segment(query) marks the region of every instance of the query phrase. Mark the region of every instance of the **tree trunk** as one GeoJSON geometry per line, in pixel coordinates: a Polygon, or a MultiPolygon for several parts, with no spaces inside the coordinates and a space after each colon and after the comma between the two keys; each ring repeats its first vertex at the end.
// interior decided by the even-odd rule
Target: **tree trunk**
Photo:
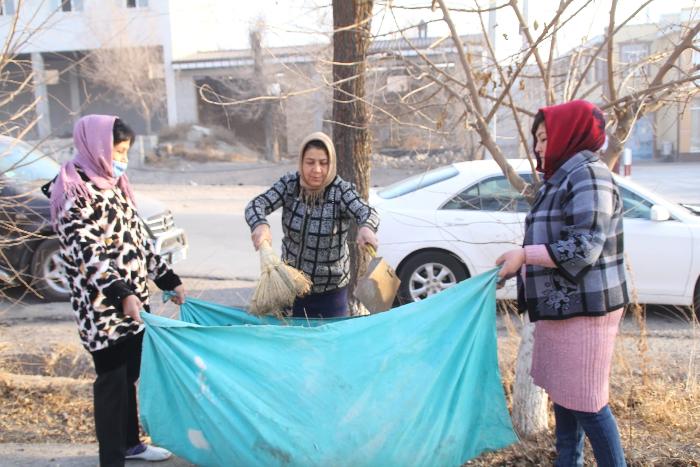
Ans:
{"type": "MultiPolygon", "coordinates": [[[[369,114],[364,99],[365,93],[366,55],[370,39],[370,29],[373,0],[333,0],[333,22],[334,26],[333,47],[334,54],[333,73],[334,83],[345,79],[333,89],[333,139],[337,154],[338,172],[341,177],[355,184],[359,193],[364,199],[368,198],[369,191],[371,142],[368,128],[369,114]]],[[[351,272],[350,297],[352,294],[358,273],[366,267],[366,259],[364,254],[359,254],[353,241],[350,248],[351,272]]]]}
{"type": "Polygon", "coordinates": [[[548,413],[547,396],[544,390],[535,385],[530,374],[532,360],[534,337],[534,324],[530,323],[526,313],[521,333],[521,341],[517,357],[515,379],[513,393],[513,412],[512,417],[514,426],[521,437],[530,437],[548,429],[548,413]]]}
{"type": "Polygon", "coordinates": [[[602,158],[608,167],[612,169],[618,161],[624,147],[623,141],[628,141],[635,121],[634,116],[637,111],[637,109],[631,105],[623,109],[614,109],[615,115],[617,122],[614,132],[608,134],[608,146],[602,158]]]}

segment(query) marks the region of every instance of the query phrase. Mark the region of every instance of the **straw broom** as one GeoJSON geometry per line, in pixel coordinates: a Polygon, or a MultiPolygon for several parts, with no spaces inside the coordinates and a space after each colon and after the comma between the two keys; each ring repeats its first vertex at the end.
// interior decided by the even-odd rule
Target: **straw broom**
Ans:
{"type": "Polygon", "coordinates": [[[307,275],[283,262],[273,250],[269,242],[263,242],[260,247],[261,275],[254,292],[251,300],[250,313],[257,315],[273,315],[279,318],[284,318],[283,310],[293,305],[296,296],[304,296],[310,292],[312,283],[307,275]]]}

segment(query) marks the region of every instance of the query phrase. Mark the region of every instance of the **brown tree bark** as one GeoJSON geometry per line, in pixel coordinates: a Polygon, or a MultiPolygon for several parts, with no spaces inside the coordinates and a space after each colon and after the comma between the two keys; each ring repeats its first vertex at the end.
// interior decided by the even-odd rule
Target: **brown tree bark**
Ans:
{"type": "Polygon", "coordinates": [[[369,157],[371,149],[370,137],[368,128],[369,112],[363,99],[365,94],[366,54],[370,39],[370,28],[373,0],[333,0],[333,19],[334,25],[333,48],[334,53],[333,76],[334,82],[343,81],[335,87],[333,95],[333,137],[338,159],[338,172],[341,177],[356,184],[359,192],[365,199],[368,195],[369,185],[369,157]]]}
{"type": "MultiPolygon", "coordinates": [[[[333,139],[337,155],[338,173],[342,178],[355,184],[360,195],[367,200],[369,192],[371,140],[368,127],[369,113],[364,98],[365,93],[366,57],[370,39],[370,31],[373,0],[333,0],[333,51],[334,55],[333,70],[333,82],[340,82],[333,90],[333,139]]],[[[366,268],[365,255],[359,253],[353,241],[351,247],[351,277],[350,294],[353,291],[358,272],[366,268]]]]}

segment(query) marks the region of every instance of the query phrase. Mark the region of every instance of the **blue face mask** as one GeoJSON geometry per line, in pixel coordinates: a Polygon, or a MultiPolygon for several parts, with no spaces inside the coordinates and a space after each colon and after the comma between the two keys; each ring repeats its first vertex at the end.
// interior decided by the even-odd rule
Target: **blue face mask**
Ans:
{"type": "Polygon", "coordinates": [[[118,178],[126,172],[128,164],[123,162],[115,161],[113,161],[113,173],[115,178],[118,178]]]}

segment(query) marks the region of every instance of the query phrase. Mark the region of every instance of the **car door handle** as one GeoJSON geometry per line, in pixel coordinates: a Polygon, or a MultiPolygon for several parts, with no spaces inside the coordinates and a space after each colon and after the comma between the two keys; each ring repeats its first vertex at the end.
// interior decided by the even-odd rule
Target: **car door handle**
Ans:
{"type": "Polygon", "coordinates": [[[464,218],[454,218],[453,221],[444,223],[447,226],[455,226],[464,225],[466,221],[464,218]]]}

